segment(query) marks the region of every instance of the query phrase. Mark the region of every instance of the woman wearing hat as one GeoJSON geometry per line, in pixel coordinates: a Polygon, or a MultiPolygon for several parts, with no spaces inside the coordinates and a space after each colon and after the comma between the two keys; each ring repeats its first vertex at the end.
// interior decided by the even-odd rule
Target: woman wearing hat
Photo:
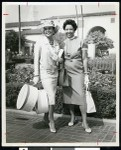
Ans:
{"type": "Polygon", "coordinates": [[[45,115],[45,119],[48,114],[49,122],[50,131],[52,132],[56,132],[54,121],[53,108],[53,107],[55,104],[55,97],[57,84],[58,72],[58,63],[62,61],[62,58],[59,57],[60,47],[59,49],[59,44],[54,40],[53,35],[57,32],[57,28],[54,23],[53,21],[45,21],[42,26],[41,28],[43,32],[43,33],[39,39],[37,40],[34,51],[34,78],[33,80],[36,85],[41,77],[42,84],[48,96],[49,106],[49,113],[45,115]]]}
{"type": "Polygon", "coordinates": [[[84,81],[85,79],[85,74],[87,74],[87,63],[86,52],[86,48],[81,47],[81,41],[78,37],[74,35],[77,28],[77,25],[74,20],[68,19],[70,20],[66,20],[63,25],[63,30],[64,28],[67,39],[64,41],[65,45],[64,54],[65,52],[65,68],[66,68],[69,79],[69,87],[63,87],[64,98],[64,102],[65,104],[69,104],[70,109],[71,119],[69,123],[68,122],[68,126],[73,126],[74,124],[74,105],[78,105],[80,109],[82,116],[82,121],[83,119],[82,126],[86,132],[90,133],[91,131],[91,127],[90,129],[87,123],[86,107],[86,94],[84,81]]]}

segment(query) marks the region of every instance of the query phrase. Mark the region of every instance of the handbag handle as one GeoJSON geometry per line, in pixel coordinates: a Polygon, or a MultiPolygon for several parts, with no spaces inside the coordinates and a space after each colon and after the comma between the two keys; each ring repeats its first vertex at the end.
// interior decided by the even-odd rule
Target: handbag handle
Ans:
{"type": "Polygon", "coordinates": [[[33,81],[32,81],[28,84],[31,85],[37,88],[38,89],[43,89],[42,81],[40,81],[36,84],[35,85],[33,81]]]}

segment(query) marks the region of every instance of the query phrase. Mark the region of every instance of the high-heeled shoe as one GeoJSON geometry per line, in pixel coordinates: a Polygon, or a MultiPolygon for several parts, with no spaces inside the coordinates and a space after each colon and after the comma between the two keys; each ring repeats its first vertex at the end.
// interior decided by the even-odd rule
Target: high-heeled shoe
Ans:
{"type": "Polygon", "coordinates": [[[87,127],[89,128],[85,128],[83,122],[82,125],[83,129],[84,127],[85,132],[90,133],[92,132],[91,128],[87,127]]]}
{"type": "Polygon", "coordinates": [[[68,126],[70,126],[70,127],[74,125],[74,122],[70,122],[69,121],[68,126]]]}
{"type": "Polygon", "coordinates": [[[68,124],[69,127],[70,125],[70,127],[77,123],[79,121],[76,119],[75,118],[73,122],[70,121],[68,124]]]}
{"type": "Polygon", "coordinates": [[[43,123],[44,121],[47,125],[49,122],[49,120],[47,116],[44,116],[43,119],[43,123]]]}
{"type": "Polygon", "coordinates": [[[56,129],[55,128],[54,123],[49,123],[50,132],[55,133],[56,133],[56,129]]]}

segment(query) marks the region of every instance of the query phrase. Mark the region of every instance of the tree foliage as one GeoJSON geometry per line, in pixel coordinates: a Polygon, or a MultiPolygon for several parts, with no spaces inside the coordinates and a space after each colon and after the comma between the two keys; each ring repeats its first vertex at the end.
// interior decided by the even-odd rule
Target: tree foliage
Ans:
{"type": "Polygon", "coordinates": [[[87,44],[85,45],[89,44],[94,43],[96,47],[96,56],[97,56],[101,57],[109,54],[108,50],[114,48],[113,41],[109,38],[104,35],[106,34],[103,34],[100,30],[98,31],[90,32],[90,34],[88,34],[84,41],[84,44],[87,44]]]}
{"type": "Polygon", "coordinates": [[[61,49],[62,48],[63,50],[64,46],[64,41],[66,38],[65,34],[60,32],[59,32],[54,35],[54,39],[59,43],[61,49]]]}
{"type": "Polygon", "coordinates": [[[87,44],[94,43],[95,44],[97,49],[104,50],[110,49],[114,48],[113,41],[109,38],[104,35],[101,31],[95,31],[93,32],[92,32],[88,35],[87,36],[85,40],[86,45],[87,44]]]}
{"type": "MultiPolygon", "coordinates": [[[[10,30],[12,31],[6,32],[6,42],[5,40],[6,44],[6,49],[10,49],[11,52],[18,52],[19,50],[19,33],[14,31],[15,30],[10,30]]],[[[25,38],[22,34],[21,39],[21,46],[22,48],[25,44],[26,39],[25,38]]]]}

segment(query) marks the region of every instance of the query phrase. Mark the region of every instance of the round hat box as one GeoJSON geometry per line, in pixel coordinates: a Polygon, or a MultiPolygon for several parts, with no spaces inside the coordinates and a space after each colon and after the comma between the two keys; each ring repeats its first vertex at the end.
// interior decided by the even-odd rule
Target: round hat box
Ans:
{"type": "Polygon", "coordinates": [[[48,112],[49,108],[48,97],[46,91],[43,89],[39,90],[38,91],[38,99],[36,107],[36,113],[39,114],[48,112]]]}
{"type": "Polygon", "coordinates": [[[35,106],[38,99],[38,89],[36,87],[26,84],[24,84],[19,93],[17,100],[17,106],[16,104],[17,108],[17,109],[21,109],[30,112],[28,111],[32,111],[35,106]]]}

